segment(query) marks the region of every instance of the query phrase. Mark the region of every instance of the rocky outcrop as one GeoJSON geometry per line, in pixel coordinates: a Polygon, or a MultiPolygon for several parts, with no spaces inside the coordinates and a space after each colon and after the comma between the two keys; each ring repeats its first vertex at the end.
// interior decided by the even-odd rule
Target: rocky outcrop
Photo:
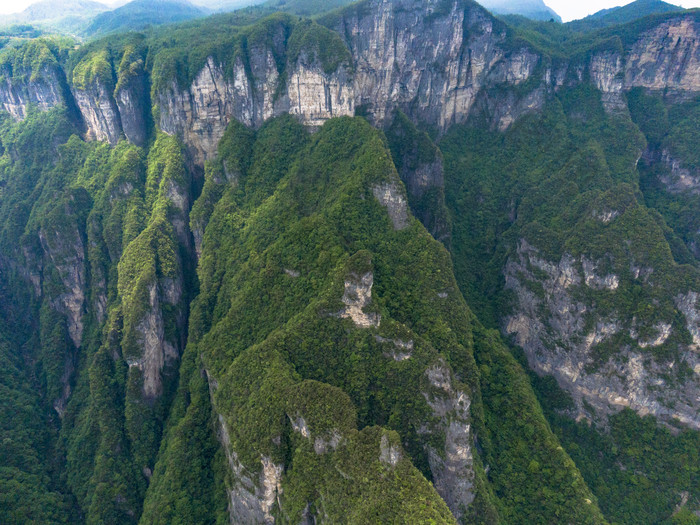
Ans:
{"type": "Polygon", "coordinates": [[[626,64],[624,72],[625,86],[629,88],[637,86],[657,90],[667,89],[697,92],[700,88],[700,24],[696,14],[688,14],[667,20],[645,32],[632,45],[626,58],[626,64]]]}
{"type": "Polygon", "coordinates": [[[54,308],[66,317],[69,335],[76,349],[81,346],[84,326],[83,321],[86,286],[85,248],[82,237],[76,223],[72,222],[65,228],[52,227],[48,225],[39,231],[39,236],[45,259],[44,266],[50,266],[56,270],[63,290],[59,295],[50,298],[54,308]]]}
{"type": "Polygon", "coordinates": [[[296,67],[290,76],[288,83],[287,96],[289,100],[289,113],[297,116],[308,125],[315,126],[320,126],[327,120],[337,116],[354,115],[354,100],[350,74],[346,67],[341,67],[334,75],[328,75],[323,72],[320,64],[303,52],[300,56],[296,67]]]}
{"type": "Polygon", "coordinates": [[[119,110],[108,85],[97,76],[90,84],[83,88],[73,87],[72,92],[86,127],[86,139],[91,140],[105,141],[115,145],[122,136],[122,125],[119,110]]]}
{"type": "Polygon", "coordinates": [[[526,353],[530,366],[539,373],[553,375],[562,387],[574,397],[581,417],[586,413],[584,401],[604,415],[627,406],[642,415],[651,414],[665,421],[675,420],[694,428],[700,428],[700,383],[693,379],[682,382],[671,379],[673,372],[681,367],[687,367],[700,374],[700,357],[696,348],[700,342],[697,321],[700,317],[696,293],[676,297],[677,308],[686,316],[688,329],[695,343],[682,352],[680,359],[668,362],[657,360],[652,353],[642,350],[666,344],[674,329],[671,321],[659,323],[654,327],[656,335],[640,338],[636,318],[628,324],[623,315],[616,313],[604,318],[597,314],[596,305],[581,299],[580,287],[589,287],[613,293],[619,281],[615,275],[598,276],[596,272],[596,265],[584,257],[580,262],[565,254],[557,264],[546,261],[534,247],[521,239],[515,256],[506,265],[506,286],[516,296],[514,313],[506,319],[505,330],[526,353]],[[595,348],[617,335],[627,332],[634,344],[624,344],[617,348],[613,356],[601,362],[595,362],[595,348]]]}
{"type": "MultiPolygon", "coordinates": [[[[442,131],[475,115],[486,118],[494,128],[504,130],[523,115],[540,110],[548,94],[564,85],[590,81],[601,91],[604,108],[613,113],[626,112],[624,92],[634,87],[690,93],[700,91],[700,25],[695,14],[680,15],[659,23],[623,45],[587,54],[585,59],[553,60],[523,42],[514,46],[507,28],[478,4],[461,0],[370,0],[322,20],[347,47],[347,55],[340,53],[330,65],[321,61],[312,40],[297,39],[307,45],[290,54],[287,21],[269,28],[270,38],[251,41],[244,50],[238,50],[227,68],[211,55],[188,86],[173,80],[155,93],[156,123],[165,132],[181,136],[197,166],[214,157],[217,145],[232,118],[254,128],[270,118],[287,112],[297,116],[307,125],[319,126],[329,118],[360,112],[381,127],[388,126],[398,108],[412,119],[442,131]]],[[[115,143],[123,133],[132,143],[144,145],[150,104],[147,80],[142,61],[114,93],[98,78],[72,92],[87,127],[87,138],[115,143]]],[[[62,97],[56,71],[48,67],[30,80],[17,81],[6,75],[0,86],[0,104],[17,118],[23,118],[30,103],[44,110],[59,104],[62,97]]],[[[317,24],[299,23],[299,31],[328,31],[317,24]]]]}
{"type": "Polygon", "coordinates": [[[258,45],[248,50],[249,71],[240,55],[235,61],[231,79],[225,74],[223,66],[210,57],[191,85],[183,91],[174,83],[164,92],[158,94],[157,102],[160,110],[159,125],[165,132],[181,135],[192,152],[195,163],[200,164],[215,156],[217,146],[229,122],[234,119],[252,127],[258,127],[268,119],[286,113],[297,115],[306,125],[319,126],[329,118],[354,114],[354,103],[350,81],[349,64],[341,64],[333,73],[327,73],[319,62],[304,52],[291,63],[286,64],[284,71],[279,70],[272,49],[258,45]]]}
{"type": "Polygon", "coordinates": [[[63,100],[62,91],[63,80],[57,67],[46,65],[37,74],[33,75],[29,72],[15,72],[20,76],[13,77],[11,71],[3,71],[3,76],[0,82],[0,107],[11,114],[15,119],[20,120],[26,118],[30,106],[35,106],[40,110],[45,111],[61,104],[63,100]]]}
{"type": "Polygon", "coordinates": [[[372,300],[373,272],[370,271],[362,275],[351,273],[347,278],[345,282],[345,291],[341,301],[346,305],[338,314],[339,317],[352,319],[353,323],[360,328],[365,328],[378,327],[381,321],[381,317],[379,313],[373,312],[365,312],[365,309],[369,307],[372,300]]]}
{"type": "Polygon", "coordinates": [[[420,132],[404,113],[396,111],[392,124],[385,131],[391,150],[394,163],[401,179],[406,187],[410,207],[412,212],[435,237],[449,247],[451,240],[451,223],[445,202],[444,181],[444,170],[442,153],[425,132],[420,132]]]}
{"type": "Polygon", "coordinates": [[[614,51],[609,51],[596,54],[591,57],[588,67],[591,79],[595,86],[600,90],[602,95],[601,99],[604,107],[608,113],[623,113],[627,111],[627,105],[623,95],[625,85],[623,73],[623,59],[619,53],[614,51]]]}
{"type": "Polygon", "coordinates": [[[452,124],[465,121],[481,89],[489,84],[509,81],[517,85],[528,79],[540,57],[530,52],[506,54],[501,45],[506,39],[506,28],[479,6],[458,1],[446,2],[398,1],[374,0],[356,8],[348,8],[332,28],[345,37],[355,62],[355,105],[365,107],[375,124],[388,124],[394,109],[400,109],[414,120],[429,123],[443,130],[452,124]]]}
{"type": "Polygon", "coordinates": [[[118,86],[115,95],[115,100],[119,114],[121,124],[125,137],[132,143],[138,146],[142,147],[146,144],[148,125],[147,115],[150,110],[150,99],[147,84],[146,73],[142,70],[138,70],[124,85],[118,86]]]}
{"type": "Polygon", "coordinates": [[[408,209],[408,204],[402,187],[394,182],[386,183],[374,185],[372,188],[373,195],[383,207],[385,207],[395,230],[401,230],[407,227],[409,222],[408,209]]]}
{"type": "Polygon", "coordinates": [[[696,195],[700,195],[700,170],[692,170],[683,166],[681,162],[673,156],[669,149],[664,149],[658,154],[652,152],[648,154],[649,160],[654,160],[658,161],[667,168],[666,173],[662,174],[660,179],[667,191],[671,193],[691,193],[696,195]]]}
{"type": "Polygon", "coordinates": [[[148,303],[145,315],[136,327],[137,337],[142,354],[139,358],[127,358],[127,362],[130,368],[135,367],[141,371],[143,379],[142,391],[146,398],[152,399],[160,396],[163,391],[162,373],[166,365],[175,361],[179,356],[179,351],[174,344],[165,338],[165,323],[162,310],[166,307],[178,307],[182,296],[182,289],[179,282],[167,279],[160,283],[152,283],[148,288],[148,303]]]}
{"type": "Polygon", "coordinates": [[[466,510],[474,499],[474,476],[473,455],[471,444],[473,439],[470,423],[470,410],[471,402],[467,394],[455,387],[455,382],[449,368],[441,361],[426,370],[427,388],[422,392],[434,418],[433,424],[424,426],[419,432],[426,434],[439,434],[444,436],[444,449],[439,451],[427,445],[428,458],[435,488],[447,504],[453,514],[458,521],[466,514],[466,510]]]}
{"type": "Polygon", "coordinates": [[[682,312],[686,319],[688,332],[692,335],[692,345],[691,349],[696,352],[700,353],[700,295],[696,292],[688,292],[687,294],[676,296],[676,303],[680,311],[682,312]]]}
{"type": "Polygon", "coordinates": [[[268,524],[276,522],[272,510],[278,502],[278,498],[281,491],[281,482],[283,470],[283,466],[274,463],[267,457],[261,457],[261,471],[257,476],[246,469],[238,459],[237,454],[233,451],[229,434],[224,418],[219,414],[219,438],[227,458],[230,469],[233,475],[233,486],[228,489],[230,522],[240,524],[268,524]]]}

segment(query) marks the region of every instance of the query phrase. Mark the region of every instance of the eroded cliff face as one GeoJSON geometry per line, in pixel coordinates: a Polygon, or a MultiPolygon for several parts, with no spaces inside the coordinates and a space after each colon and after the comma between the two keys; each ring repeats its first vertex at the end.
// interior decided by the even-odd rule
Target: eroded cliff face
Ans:
{"type": "MultiPolygon", "coordinates": [[[[559,262],[548,262],[536,248],[521,239],[515,256],[506,265],[506,287],[515,293],[515,311],[505,320],[505,331],[513,335],[516,343],[524,349],[531,367],[539,373],[552,375],[575,398],[579,417],[590,417],[583,404],[589,403],[602,415],[628,407],[643,415],[651,414],[665,421],[675,420],[694,428],[700,428],[700,370],[697,293],[692,291],[674,298],[679,314],[685,318],[685,326],[670,319],[654,324],[652,332],[640,337],[640,328],[635,317],[629,318],[626,312],[615,311],[602,317],[594,304],[584,299],[580,290],[588,288],[614,293],[618,289],[621,276],[601,272],[595,263],[585,257],[578,260],[565,254],[559,262]],[[692,342],[681,346],[679,359],[659,359],[650,349],[658,349],[666,345],[673,333],[685,330],[691,334],[692,342]],[[628,343],[620,345],[611,357],[601,360],[596,355],[596,348],[621,334],[628,336],[628,343]],[[680,380],[675,373],[684,368],[692,375],[680,380]]],[[[630,268],[631,277],[646,287],[653,268],[636,268],[633,264],[630,268]]]]}
{"type": "Polygon", "coordinates": [[[118,86],[115,93],[115,101],[119,112],[122,129],[125,136],[131,143],[141,147],[145,146],[148,132],[148,114],[151,110],[150,105],[150,96],[148,91],[146,74],[140,67],[135,74],[122,86],[118,86]]]}
{"type": "Polygon", "coordinates": [[[105,141],[115,145],[120,138],[122,133],[120,114],[111,92],[102,79],[96,78],[90,85],[84,88],[73,87],[72,92],[86,127],[86,139],[91,140],[105,141]]]}
{"type": "Polygon", "coordinates": [[[626,59],[624,74],[626,87],[643,87],[656,90],[669,89],[695,92],[700,90],[700,33],[700,23],[691,14],[668,20],[643,33],[632,46],[626,59]]]}
{"type": "Polygon", "coordinates": [[[88,291],[85,245],[79,223],[69,205],[65,205],[63,210],[66,220],[60,225],[47,220],[37,233],[42,253],[41,259],[30,256],[29,252],[25,250],[25,262],[31,273],[37,276],[36,281],[42,284],[34,290],[43,301],[43,308],[55,311],[59,317],[44,314],[45,324],[55,326],[42,326],[40,333],[41,344],[45,352],[52,352],[62,363],[56,377],[47,376],[47,387],[53,398],[51,402],[59,416],[63,416],[72,388],[76,351],[82,346],[86,309],[86,298],[88,291]],[[68,341],[62,342],[60,334],[64,331],[60,325],[64,325],[68,341]]]}
{"type": "Polygon", "coordinates": [[[166,92],[159,93],[156,101],[160,111],[159,127],[164,131],[181,136],[189,148],[196,163],[201,165],[215,156],[217,146],[229,122],[234,119],[252,127],[257,127],[270,118],[286,113],[295,114],[304,123],[311,126],[319,126],[329,118],[354,114],[354,103],[350,81],[350,64],[343,64],[334,72],[326,73],[318,60],[303,53],[283,70],[279,70],[272,49],[259,45],[248,50],[249,76],[241,56],[234,61],[232,80],[225,75],[223,66],[210,57],[189,88],[182,90],[174,82],[166,92]]]}
{"type": "Polygon", "coordinates": [[[487,86],[504,83],[517,86],[529,78],[542,57],[525,49],[507,53],[502,46],[506,38],[506,29],[484,10],[475,4],[460,2],[420,2],[413,0],[390,1],[375,0],[354,9],[349,7],[332,28],[345,37],[355,62],[354,90],[357,107],[364,107],[377,125],[388,124],[394,110],[399,108],[413,119],[434,125],[443,130],[449,126],[466,120],[481,89],[487,86]]]}
{"type": "Polygon", "coordinates": [[[29,72],[19,72],[20,78],[13,78],[11,72],[4,71],[4,77],[0,84],[0,101],[2,109],[10,113],[15,119],[20,120],[26,118],[30,106],[35,106],[40,110],[45,111],[61,103],[63,99],[62,92],[62,79],[57,67],[45,66],[37,74],[33,75],[29,72]]]}
{"type": "Polygon", "coordinates": [[[457,520],[461,522],[474,498],[474,472],[470,409],[471,401],[467,393],[456,388],[451,372],[444,362],[439,362],[426,370],[425,375],[428,381],[425,389],[422,393],[431,409],[435,420],[432,425],[425,425],[421,430],[425,435],[435,434],[444,436],[444,448],[437,450],[426,444],[431,471],[435,487],[450,509],[457,520]]]}

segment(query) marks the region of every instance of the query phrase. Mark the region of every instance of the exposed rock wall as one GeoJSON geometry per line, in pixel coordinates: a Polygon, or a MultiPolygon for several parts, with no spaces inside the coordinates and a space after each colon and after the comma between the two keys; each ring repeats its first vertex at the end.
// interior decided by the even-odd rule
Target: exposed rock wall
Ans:
{"type": "Polygon", "coordinates": [[[107,84],[97,78],[84,89],[74,87],[72,92],[86,126],[86,139],[91,140],[105,141],[116,145],[122,134],[122,127],[119,109],[107,84]]]}
{"type": "Polygon", "coordinates": [[[688,91],[700,91],[700,24],[695,16],[687,15],[670,19],[643,33],[632,46],[626,59],[626,64],[624,72],[625,86],[629,88],[637,86],[658,90],[670,89],[688,91]]]}
{"type": "Polygon", "coordinates": [[[471,401],[466,393],[455,388],[454,380],[450,371],[444,362],[440,362],[426,370],[425,375],[428,381],[428,387],[422,392],[436,420],[432,427],[427,426],[422,430],[427,434],[433,433],[444,435],[444,449],[438,451],[428,446],[428,458],[436,490],[445,501],[459,523],[474,499],[474,472],[470,415],[471,401]]]}
{"type": "Polygon", "coordinates": [[[525,50],[507,56],[501,45],[506,39],[506,28],[476,4],[466,4],[457,0],[453,2],[421,2],[414,0],[387,1],[375,0],[354,9],[348,9],[333,28],[345,37],[354,59],[356,72],[354,82],[356,105],[366,107],[374,122],[380,125],[388,124],[394,109],[399,108],[413,119],[432,124],[444,130],[450,125],[465,121],[481,89],[490,83],[508,82],[518,84],[528,79],[540,59],[538,55],[525,50]]]}
{"type": "Polygon", "coordinates": [[[54,307],[66,316],[69,335],[76,348],[81,347],[84,324],[83,320],[86,286],[85,247],[77,226],[74,222],[69,229],[57,230],[59,229],[39,230],[39,237],[44,253],[45,261],[44,265],[54,267],[64,288],[63,293],[52,299],[54,307]]]}
{"type": "Polygon", "coordinates": [[[0,84],[0,104],[3,110],[7,111],[17,120],[26,118],[29,107],[33,105],[39,109],[45,111],[61,103],[62,99],[62,81],[59,73],[54,67],[45,66],[38,75],[26,81],[20,81],[14,80],[10,77],[6,77],[0,84]]]}
{"type": "Polygon", "coordinates": [[[159,94],[157,100],[160,110],[159,125],[165,132],[181,135],[192,152],[195,163],[200,164],[215,156],[217,146],[230,120],[235,119],[248,126],[259,127],[267,119],[286,113],[297,115],[306,125],[319,126],[329,118],[354,114],[354,103],[348,65],[341,65],[335,72],[328,74],[316,60],[311,60],[303,52],[293,64],[288,64],[283,78],[271,49],[255,46],[249,51],[250,77],[241,57],[234,62],[232,80],[226,76],[222,65],[209,58],[206,65],[197,76],[190,87],[183,91],[175,83],[165,92],[159,94]],[[280,88],[286,86],[286,90],[280,93],[280,88]]]}
{"type": "Polygon", "coordinates": [[[146,143],[148,127],[147,115],[150,111],[150,99],[145,72],[139,71],[136,75],[132,77],[126,86],[121,86],[116,90],[115,100],[120,117],[121,124],[125,137],[133,144],[143,147],[146,143]]]}
{"type": "Polygon", "coordinates": [[[595,264],[583,257],[579,262],[567,254],[557,263],[548,262],[527,241],[521,240],[515,257],[506,265],[506,287],[515,293],[515,310],[506,320],[505,329],[524,350],[533,369],[540,373],[553,375],[574,398],[581,415],[585,414],[584,401],[603,413],[610,413],[627,406],[642,415],[650,414],[667,421],[674,419],[694,428],[700,428],[700,383],[693,379],[680,383],[672,379],[672,373],[679,367],[687,367],[696,375],[700,373],[700,332],[698,328],[700,306],[695,292],[677,296],[676,305],[687,321],[687,329],[693,337],[693,343],[683,351],[679,361],[664,362],[656,359],[653,354],[641,350],[664,345],[672,333],[671,321],[655,325],[656,335],[647,339],[639,336],[634,318],[630,323],[621,314],[603,318],[596,316],[595,306],[578,298],[577,288],[586,287],[615,291],[620,276],[596,274],[595,264]],[[601,363],[594,363],[594,348],[625,331],[635,343],[617,349],[614,356],[601,363]],[[539,283],[544,292],[539,296],[527,283],[539,283]],[[591,326],[587,319],[592,313],[596,319],[591,326]]]}

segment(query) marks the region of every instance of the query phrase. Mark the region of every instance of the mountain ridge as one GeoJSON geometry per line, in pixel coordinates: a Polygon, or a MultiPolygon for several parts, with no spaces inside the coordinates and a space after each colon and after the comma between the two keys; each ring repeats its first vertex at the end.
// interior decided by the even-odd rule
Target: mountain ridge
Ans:
{"type": "Polygon", "coordinates": [[[554,10],[547,6],[543,0],[520,0],[516,1],[504,0],[484,0],[479,3],[494,13],[500,15],[519,15],[536,20],[541,20],[546,21],[553,20],[561,23],[562,19],[554,10]]]}
{"type": "Polygon", "coordinates": [[[591,31],[615,25],[627,23],[646,16],[658,14],[662,14],[677,11],[683,11],[682,7],[659,0],[637,0],[623,6],[605,9],[579,20],[572,21],[567,23],[568,26],[577,31],[591,31]]]}

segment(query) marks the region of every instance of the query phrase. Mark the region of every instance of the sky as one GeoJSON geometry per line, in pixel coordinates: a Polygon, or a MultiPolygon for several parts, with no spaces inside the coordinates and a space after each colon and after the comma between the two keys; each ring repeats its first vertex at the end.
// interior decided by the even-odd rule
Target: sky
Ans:
{"type": "MultiPolygon", "coordinates": [[[[561,0],[545,0],[546,4],[553,9],[566,21],[581,18],[598,11],[602,9],[623,5],[630,2],[623,0],[587,0],[583,1],[561,0]]],[[[0,13],[11,13],[20,11],[37,0],[0,0],[0,13]]],[[[687,8],[694,7],[700,7],[700,0],[688,0],[676,1],[670,0],[670,2],[687,8]]],[[[103,0],[102,3],[109,4],[114,3],[118,0],[103,0]]]]}

